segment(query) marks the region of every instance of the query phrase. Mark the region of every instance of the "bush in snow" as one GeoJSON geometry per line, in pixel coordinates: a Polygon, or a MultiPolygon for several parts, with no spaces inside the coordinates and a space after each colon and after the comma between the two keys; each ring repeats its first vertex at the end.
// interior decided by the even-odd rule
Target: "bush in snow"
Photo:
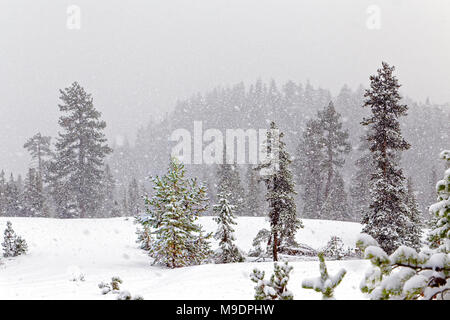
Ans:
{"type": "Polygon", "coordinates": [[[401,246],[389,256],[384,250],[380,248],[376,240],[366,234],[361,234],[357,241],[357,246],[364,252],[364,258],[369,259],[373,265],[366,273],[360,287],[362,292],[369,294],[370,298],[376,300],[399,299],[406,299],[410,300],[421,299],[450,299],[449,289],[450,290],[449,278],[450,272],[450,258],[448,253],[428,249],[422,250],[419,254],[415,249],[405,246],[401,246]]]}
{"type": "Polygon", "coordinates": [[[117,300],[144,300],[142,296],[138,295],[134,296],[131,295],[129,291],[125,290],[120,290],[120,285],[124,282],[120,279],[121,278],[116,276],[111,278],[111,282],[109,283],[101,282],[98,286],[101,290],[102,294],[105,295],[109,293],[117,294],[117,300]]]}
{"type": "Polygon", "coordinates": [[[450,150],[445,150],[440,154],[440,158],[446,161],[449,168],[445,171],[444,178],[436,183],[436,189],[438,194],[437,203],[430,206],[429,210],[433,217],[431,224],[431,230],[427,239],[431,247],[441,252],[450,253],[450,215],[449,217],[450,209],[450,150]]]}
{"type": "Polygon", "coordinates": [[[12,228],[12,224],[9,220],[7,223],[7,227],[4,232],[4,242],[2,243],[3,249],[3,257],[13,257],[21,255],[26,253],[28,249],[26,241],[19,236],[17,236],[12,228]]]}
{"type": "Polygon", "coordinates": [[[337,260],[341,260],[342,259],[348,254],[348,250],[344,249],[344,244],[341,238],[336,236],[332,236],[330,240],[328,242],[326,246],[322,251],[325,257],[330,258],[337,260]]]}
{"type": "Polygon", "coordinates": [[[292,270],[292,266],[289,266],[287,262],[282,265],[274,264],[274,273],[269,280],[264,280],[265,274],[264,272],[257,269],[254,269],[252,274],[250,275],[250,279],[257,284],[255,288],[255,300],[292,300],[293,296],[291,292],[287,289],[287,284],[289,280],[289,275],[292,270]]]}
{"type": "Polygon", "coordinates": [[[233,213],[234,207],[228,200],[229,194],[218,193],[219,203],[213,206],[213,210],[216,215],[214,219],[218,225],[218,229],[214,236],[215,239],[219,240],[219,248],[215,255],[215,261],[218,263],[226,263],[243,262],[244,258],[240,252],[239,248],[232,242],[235,240],[233,227],[231,226],[236,224],[233,213]]]}
{"type": "Polygon", "coordinates": [[[320,277],[314,278],[304,279],[302,283],[302,287],[308,289],[312,289],[318,292],[322,293],[322,299],[327,300],[334,299],[334,289],[339,285],[346,273],[346,269],[340,269],[338,273],[334,276],[330,276],[328,273],[323,253],[322,252],[318,254],[320,264],[320,277]]]}
{"type": "Polygon", "coordinates": [[[102,294],[106,294],[111,292],[114,293],[118,293],[120,290],[120,284],[122,284],[122,281],[120,277],[112,277],[110,283],[101,282],[98,286],[101,290],[102,288],[102,294]]]}

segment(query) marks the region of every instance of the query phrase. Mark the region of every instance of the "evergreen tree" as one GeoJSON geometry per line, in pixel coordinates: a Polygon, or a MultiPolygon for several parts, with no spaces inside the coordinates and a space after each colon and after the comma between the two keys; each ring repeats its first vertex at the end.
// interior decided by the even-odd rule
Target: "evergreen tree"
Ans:
{"type": "Polygon", "coordinates": [[[9,221],[7,221],[7,227],[4,232],[4,240],[2,244],[3,250],[3,257],[13,257],[21,255],[26,253],[28,249],[27,245],[25,240],[18,236],[17,236],[12,227],[12,223],[9,221]]]}
{"type": "Polygon", "coordinates": [[[413,248],[418,251],[419,251],[422,245],[421,239],[422,235],[422,227],[423,225],[422,214],[418,206],[413,185],[412,179],[410,176],[407,180],[407,187],[406,202],[408,209],[409,227],[408,225],[407,240],[408,246],[413,248]]]}
{"type": "Polygon", "coordinates": [[[318,121],[312,119],[307,122],[305,131],[304,131],[299,145],[297,149],[297,154],[295,162],[295,166],[297,174],[298,183],[301,187],[301,196],[303,203],[303,210],[302,215],[306,218],[320,218],[321,209],[323,198],[322,190],[324,175],[320,165],[325,158],[322,148],[322,139],[323,131],[322,127],[318,121]]]}
{"type": "Polygon", "coordinates": [[[303,226],[296,212],[296,205],[293,197],[296,193],[294,189],[293,177],[289,167],[292,161],[283,141],[283,133],[279,131],[274,122],[271,122],[270,129],[267,133],[266,145],[265,146],[268,157],[266,161],[262,162],[257,168],[263,173],[262,180],[265,182],[267,189],[266,199],[269,205],[269,217],[271,229],[271,237],[270,241],[272,249],[272,254],[274,261],[278,261],[278,252],[281,245],[290,246],[296,244],[295,239],[295,234],[297,230],[303,226]],[[274,155],[279,155],[276,159],[274,155]]]}
{"type": "Polygon", "coordinates": [[[348,131],[342,129],[341,115],[337,113],[332,102],[330,102],[328,106],[323,110],[318,112],[318,119],[323,131],[321,143],[324,149],[323,153],[325,157],[322,161],[321,168],[326,174],[326,180],[324,190],[324,199],[329,202],[334,200],[328,198],[331,192],[333,179],[339,168],[342,168],[345,162],[344,155],[349,153],[351,147],[348,141],[348,131]]]}
{"type": "Polygon", "coordinates": [[[247,194],[245,198],[246,202],[246,214],[250,216],[263,216],[264,214],[263,200],[261,196],[261,190],[258,178],[258,173],[250,164],[247,169],[246,178],[248,186],[247,190],[247,194]]]}
{"type": "Polygon", "coordinates": [[[235,218],[233,212],[234,206],[229,203],[228,198],[230,194],[218,194],[219,202],[218,204],[214,205],[213,210],[216,216],[214,219],[218,225],[218,229],[214,235],[214,238],[219,241],[219,248],[216,254],[216,263],[231,263],[244,261],[244,258],[241,254],[238,248],[234,243],[235,238],[234,235],[234,230],[232,226],[237,224],[234,220],[235,218]]]}
{"type": "Polygon", "coordinates": [[[160,263],[172,268],[187,266],[201,263],[207,259],[210,253],[208,240],[212,234],[203,235],[202,226],[195,223],[201,213],[205,212],[206,208],[204,204],[207,200],[205,188],[197,183],[196,179],[186,179],[184,165],[172,157],[167,175],[160,177],[156,176],[153,180],[154,197],[150,199],[146,197],[147,210],[146,214],[137,219],[143,225],[148,225],[153,228],[150,255],[155,259],[155,263],[160,263]]]}
{"type": "Polygon", "coordinates": [[[382,67],[377,74],[370,77],[371,82],[370,89],[366,90],[364,107],[370,108],[372,113],[370,117],[364,119],[362,124],[370,128],[368,138],[369,146],[375,166],[375,170],[371,175],[371,201],[369,209],[364,215],[362,221],[364,225],[363,231],[374,237],[386,252],[391,253],[402,244],[406,243],[408,230],[408,208],[405,202],[406,196],[403,173],[398,163],[400,152],[410,147],[402,136],[400,127],[399,118],[406,115],[407,106],[400,103],[401,98],[398,92],[400,86],[397,79],[393,74],[394,68],[383,62],[382,67]]]}
{"type": "Polygon", "coordinates": [[[37,172],[40,176],[40,179],[43,180],[47,173],[48,162],[52,156],[51,145],[51,137],[47,136],[42,136],[41,133],[37,133],[32,137],[27,140],[23,147],[28,150],[33,160],[37,160],[37,172]]]}
{"type": "Polygon", "coordinates": [[[59,133],[56,145],[56,154],[50,165],[50,172],[49,181],[51,185],[51,192],[59,214],[63,217],[80,217],[97,216],[101,210],[102,202],[100,183],[103,177],[104,159],[111,151],[107,144],[103,131],[107,124],[100,119],[101,113],[94,108],[92,96],[85,91],[76,81],[70,87],[60,90],[62,103],[58,107],[65,115],[60,117],[59,124],[64,131],[59,133]]]}

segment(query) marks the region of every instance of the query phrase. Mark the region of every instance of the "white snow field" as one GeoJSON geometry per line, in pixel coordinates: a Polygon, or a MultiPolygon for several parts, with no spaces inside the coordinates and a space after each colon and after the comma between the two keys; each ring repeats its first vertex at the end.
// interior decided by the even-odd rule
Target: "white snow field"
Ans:
{"type": "MultiPolygon", "coordinates": [[[[182,268],[172,270],[157,266],[151,266],[149,257],[137,247],[135,234],[136,228],[132,218],[94,219],[78,219],[68,220],[37,218],[0,218],[0,241],[8,219],[12,222],[14,230],[28,242],[29,254],[13,258],[0,258],[0,299],[115,299],[116,295],[112,294],[102,295],[97,285],[102,281],[109,281],[112,276],[119,276],[123,281],[121,289],[130,291],[132,295],[141,295],[146,299],[253,299],[254,283],[250,281],[249,275],[254,267],[265,270],[267,278],[273,272],[273,262],[259,262],[231,264],[212,264],[182,268]],[[86,281],[73,281],[74,278],[79,278],[82,273],[86,281]]],[[[332,235],[340,236],[346,245],[354,247],[355,239],[361,228],[358,223],[318,220],[303,220],[305,227],[298,232],[297,240],[316,249],[323,247],[332,235]]],[[[365,299],[364,295],[359,291],[359,284],[369,264],[362,260],[328,261],[329,272],[333,274],[343,267],[347,269],[347,274],[336,290],[336,299],[365,299]]],[[[293,261],[289,263],[294,267],[288,287],[294,294],[294,299],[321,299],[321,295],[314,291],[301,288],[301,281],[307,277],[315,277],[319,275],[318,261],[293,261]]],[[[260,229],[269,225],[264,218],[241,217],[237,219],[236,233],[237,243],[245,252],[250,249],[253,238],[260,229]]],[[[204,217],[199,220],[207,231],[215,231],[216,225],[211,217],[204,217]]]]}

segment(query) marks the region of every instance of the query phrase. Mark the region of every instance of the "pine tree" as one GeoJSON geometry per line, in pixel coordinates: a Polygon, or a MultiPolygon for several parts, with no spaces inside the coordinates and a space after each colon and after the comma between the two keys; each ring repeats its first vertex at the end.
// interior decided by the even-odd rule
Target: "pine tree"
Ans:
{"type": "Polygon", "coordinates": [[[320,263],[320,272],[321,276],[317,278],[304,279],[302,283],[302,287],[308,289],[312,289],[318,292],[322,293],[322,300],[334,300],[334,291],[338,284],[339,285],[346,273],[346,269],[340,269],[335,276],[330,276],[328,273],[323,253],[319,253],[318,255],[320,263]]]}
{"type": "Polygon", "coordinates": [[[271,237],[270,241],[272,248],[272,254],[274,261],[278,261],[278,253],[281,245],[290,246],[296,244],[295,239],[295,234],[297,230],[303,226],[296,212],[296,205],[293,197],[296,193],[294,187],[293,177],[289,167],[292,161],[283,141],[283,133],[279,131],[274,122],[271,122],[270,129],[267,133],[267,136],[265,148],[268,156],[266,160],[257,167],[258,170],[264,170],[262,179],[265,183],[267,188],[266,199],[269,205],[269,217],[271,229],[271,237]],[[273,156],[278,154],[278,159],[273,156]]]}
{"type": "Polygon", "coordinates": [[[28,150],[33,160],[37,160],[37,172],[40,176],[40,179],[43,180],[47,173],[48,162],[53,154],[51,150],[51,137],[41,135],[41,133],[37,133],[32,137],[27,140],[23,147],[28,150]]]}
{"type": "Polygon", "coordinates": [[[16,235],[12,227],[12,223],[9,221],[7,221],[7,227],[4,232],[4,240],[2,244],[3,250],[3,257],[15,257],[26,253],[28,249],[26,241],[20,237],[16,235]]]}
{"type": "Polygon", "coordinates": [[[400,117],[406,115],[407,106],[400,103],[401,98],[398,92],[400,86],[397,79],[393,74],[394,68],[383,62],[382,67],[377,74],[370,77],[371,82],[370,89],[366,90],[364,107],[370,108],[372,113],[370,117],[364,119],[362,124],[370,128],[368,138],[369,146],[375,166],[375,170],[371,176],[371,201],[369,210],[364,215],[362,221],[365,226],[363,231],[374,237],[386,252],[391,253],[398,247],[406,242],[408,230],[408,208],[405,202],[406,196],[403,173],[398,163],[400,152],[409,148],[409,144],[402,137],[399,120],[400,117]]]}
{"type": "Polygon", "coordinates": [[[301,196],[303,203],[303,207],[302,216],[306,218],[320,218],[321,207],[323,199],[322,186],[323,186],[324,174],[321,169],[320,165],[325,157],[322,148],[322,139],[323,131],[322,127],[318,121],[312,119],[307,122],[306,127],[296,153],[295,166],[298,184],[301,186],[301,196]]]}
{"type": "Polygon", "coordinates": [[[219,248],[216,254],[216,263],[226,263],[243,262],[244,258],[241,254],[238,248],[234,243],[235,238],[234,235],[234,230],[232,226],[237,224],[234,220],[235,218],[233,212],[234,206],[229,203],[228,198],[231,194],[223,194],[218,194],[219,202],[218,204],[214,205],[213,210],[216,216],[214,219],[218,225],[218,229],[214,235],[214,238],[219,241],[219,248]]]}
{"type": "Polygon", "coordinates": [[[204,204],[207,200],[205,188],[197,183],[196,179],[186,179],[184,165],[172,157],[167,175],[160,177],[156,176],[153,180],[154,197],[150,199],[146,197],[147,210],[146,214],[137,219],[143,225],[148,225],[153,228],[150,255],[155,259],[155,263],[160,263],[172,268],[187,266],[201,263],[207,259],[210,253],[208,240],[212,234],[203,235],[202,226],[195,223],[201,213],[205,212],[206,208],[204,204]]]}
{"type": "Polygon", "coordinates": [[[263,200],[261,196],[261,190],[258,179],[258,172],[250,165],[247,169],[246,179],[248,187],[247,189],[247,193],[245,198],[246,202],[246,214],[250,216],[264,216],[263,200]]]}
{"type": "Polygon", "coordinates": [[[450,150],[445,150],[440,153],[440,158],[446,161],[447,167],[443,179],[438,181],[436,185],[437,197],[438,202],[431,205],[429,211],[434,217],[431,222],[431,230],[426,238],[432,248],[436,248],[441,252],[448,254],[450,253],[450,150]]]}
{"type": "Polygon", "coordinates": [[[327,199],[331,192],[333,179],[339,168],[342,168],[345,162],[344,155],[349,153],[351,148],[350,144],[348,141],[348,131],[342,129],[341,115],[337,113],[332,102],[330,102],[328,106],[323,110],[318,112],[318,119],[323,131],[321,143],[324,149],[324,153],[325,157],[322,161],[321,168],[326,174],[326,180],[324,190],[324,197],[325,201],[332,201],[332,199],[327,199]]]}
{"type": "Polygon", "coordinates": [[[101,184],[104,167],[104,159],[112,150],[108,147],[103,131],[107,124],[100,119],[101,113],[94,108],[92,96],[85,91],[76,81],[70,87],[60,90],[62,103],[58,107],[65,115],[60,117],[59,124],[63,130],[59,135],[56,145],[56,154],[50,165],[50,172],[49,181],[51,185],[51,192],[59,214],[63,217],[79,217],[98,216],[102,205],[101,188],[97,187],[101,184]]]}
{"type": "Polygon", "coordinates": [[[409,223],[407,235],[407,241],[408,245],[418,251],[419,251],[422,245],[421,239],[422,235],[422,227],[423,225],[422,214],[418,206],[413,185],[412,179],[410,176],[407,180],[407,187],[406,202],[408,209],[408,213],[409,223]]]}

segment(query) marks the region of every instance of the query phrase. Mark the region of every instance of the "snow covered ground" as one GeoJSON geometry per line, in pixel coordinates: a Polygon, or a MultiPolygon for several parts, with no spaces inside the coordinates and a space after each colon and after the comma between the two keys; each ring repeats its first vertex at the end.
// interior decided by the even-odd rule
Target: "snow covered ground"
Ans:
{"type": "MultiPolygon", "coordinates": [[[[136,226],[130,218],[65,220],[36,218],[0,218],[0,233],[5,229],[6,221],[10,219],[16,232],[28,241],[29,251],[27,255],[11,259],[0,258],[0,299],[115,299],[115,295],[101,295],[98,285],[101,281],[109,281],[112,276],[120,276],[123,281],[122,288],[130,291],[132,295],[140,294],[146,299],[253,299],[254,283],[250,281],[249,275],[254,267],[264,270],[270,275],[273,269],[273,263],[269,262],[214,265],[204,265],[171,270],[150,265],[149,260],[145,253],[137,247],[135,234],[136,226]],[[84,274],[85,281],[70,281],[81,274],[84,274]]],[[[297,240],[316,249],[323,247],[332,235],[340,236],[346,245],[354,247],[355,240],[362,227],[356,223],[319,220],[303,220],[305,227],[298,232],[297,240]]],[[[336,299],[364,299],[359,289],[359,284],[368,265],[368,261],[354,260],[328,262],[329,272],[334,273],[343,266],[348,272],[336,291],[336,299]]],[[[294,268],[288,287],[294,294],[294,299],[320,299],[321,295],[311,290],[301,289],[301,280],[306,277],[315,277],[319,275],[318,261],[294,261],[290,263],[294,268]]],[[[237,243],[241,249],[248,251],[258,230],[269,225],[264,218],[241,217],[237,219],[236,233],[237,243]]],[[[211,217],[205,217],[200,220],[207,231],[214,231],[216,226],[211,217]]]]}

